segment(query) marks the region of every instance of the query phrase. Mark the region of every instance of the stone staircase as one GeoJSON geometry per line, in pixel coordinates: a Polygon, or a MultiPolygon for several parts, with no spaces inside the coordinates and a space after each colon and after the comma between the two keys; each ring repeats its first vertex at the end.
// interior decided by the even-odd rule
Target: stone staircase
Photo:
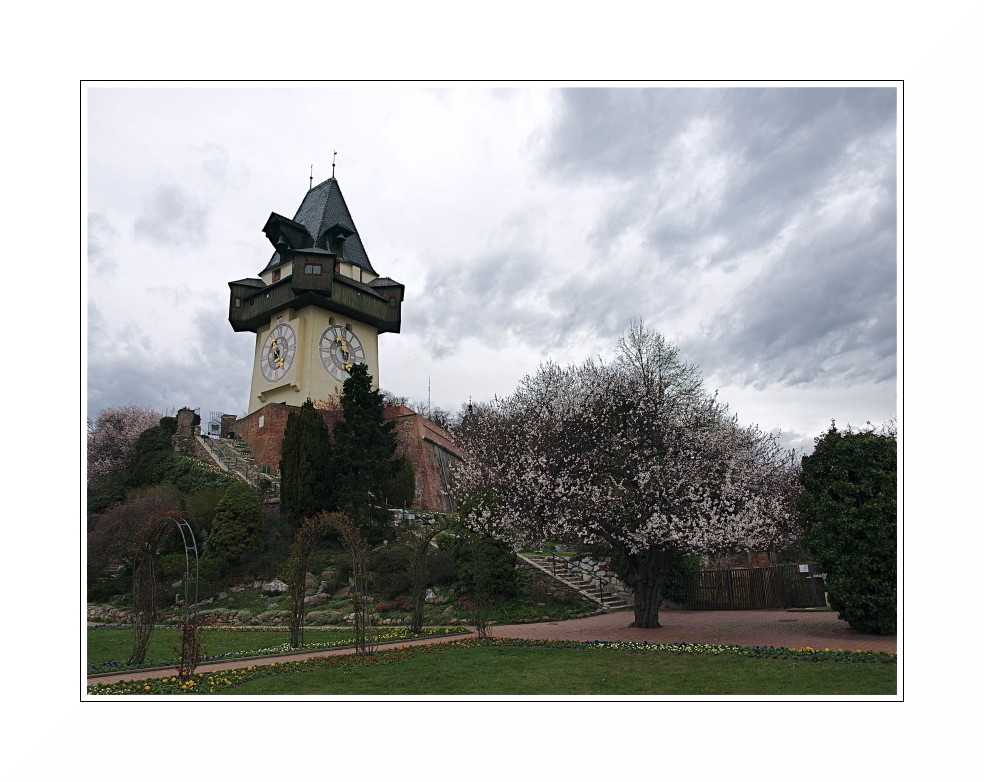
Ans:
{"type": "Polygon", "coordinates": [[[611,589],[598,580],[589,577],[581,570],[570,567],[566,559],[561,557],[553,558],[547,555],[517,553],[519,560],[528,566],[551,577],[595,604],[604,612],[623,610],[632,607],[632,595],[611,589]]]}
{"type": "Polygon", "coordinates": [[[247,444],[241,440],[233,440],[200,436],[198,440],[204,450],[223,470],[237,474],[257,489],[262,499],[279,498],[280,484],[280,477],[262,472],[255,460],[247,444]]]}

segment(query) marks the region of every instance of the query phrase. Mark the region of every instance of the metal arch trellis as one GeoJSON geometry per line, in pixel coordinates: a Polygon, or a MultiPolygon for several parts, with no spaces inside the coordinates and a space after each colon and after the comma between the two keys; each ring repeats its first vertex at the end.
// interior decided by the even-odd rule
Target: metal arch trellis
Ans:
{"type": "MultiPolygon", "coordinates": [[[[198,604],[199,582],[199,558],[196,540],[190,524],[177,511],[167,511],[156,516],[141,528],[137,542],[133,584],[134,606],[134,647],[129,661],[133,666],[143,663],[157,619],[156,578],[154,560],[159,553],[170,525],[168,521],[174,522],[181,535],[185,551],[186,562],[184,584],[185,599],[183,608],[184,638],[191,623],[191,606],[198,604]],[[192,597],[191,559],[192,554],[195,560],[194,601],[192,597]]],[[[182,640],[182,670],[186,664],[185,640],[182,640]]],[[[193,671],[194,663],[193,659],[190,664],[193,671]]]]}
{"type": "Polygon", "coordinates": [[[185,550],[186,564],[184,583],[184,591],[183,620],[187,624],[189,620],[189,609],[192,602],[189,601],[190,575],[190,555],[194,554],[195,568],[194,593],[194,603],[197,607],[199,588],[199,559],[196,540],[192,528],[185,518],[173,518],[181,535],[185,550]]]}

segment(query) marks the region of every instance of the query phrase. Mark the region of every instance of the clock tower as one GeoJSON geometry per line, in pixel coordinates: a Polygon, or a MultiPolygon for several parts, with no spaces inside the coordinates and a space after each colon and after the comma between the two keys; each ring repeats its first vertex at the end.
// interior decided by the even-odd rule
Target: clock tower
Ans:
{"type": "Polygon", "coordinates": [[[256,338],[248,413],[252,413],[268,404],[283,402],[297,407],[310,399],[324,399],[333,396],[340,388],[353,364],[365,362],[377,388],[379,377],[377,341],[379,333],[399,332],[404,286],[390,278],[378,276],[370,261],[334,176],[308,191],[292,220],[273,212],[262,229],[275,250],[259,277],[230,282],[229,321],[235,331],[254,331],[256,338]]]}

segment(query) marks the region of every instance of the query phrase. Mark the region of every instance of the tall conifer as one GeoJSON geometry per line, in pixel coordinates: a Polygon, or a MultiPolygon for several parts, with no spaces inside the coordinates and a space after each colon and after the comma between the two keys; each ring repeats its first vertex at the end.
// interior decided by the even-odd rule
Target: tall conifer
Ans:
{"type": "Polygon", "coordinates": [[[323,418],[309,399],[299,409],[290,411],[284,435],[280,465],[281,481],[281,512],[295,527],[305,518],[332,508],[332,447],[327,428],[323,418]]]}
{"type": "Polygon", "coordinates": [[[343,385],[341,401],[344,417],[336,426],[332,473],[337,509],[349,515],[359,523],[367,539],[378,539],[383,536],[386,519],[386,488],[400,469],[403,461],[397,454],[397,441],[394,422],[385,420],[382,395],[371,388],[372,378],[364,364],[356,364],[351,369],[350,376],[343,385]]]}

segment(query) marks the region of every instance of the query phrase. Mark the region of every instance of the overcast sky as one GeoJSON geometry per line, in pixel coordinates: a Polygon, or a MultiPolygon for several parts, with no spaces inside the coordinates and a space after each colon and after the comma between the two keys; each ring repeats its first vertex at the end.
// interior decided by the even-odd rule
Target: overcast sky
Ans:
{"type": "Polygon", "coordinates": [[[338,151],[336,175],[375,271],[406,285],[402,332],[380,336],[380,386],[402,397],[431,403],[455,412],[462,403],[508,393],[542,361],[577,362],[593,356],[609,358],[632,317],[673,339],[743,422],[782,432],[787,444],[808,448],[833,418],[841,426],[884,422],[896,415],[897,211],[897,95],[894,87],[724,87],[439,88],[307,85],[300,87],[93,87],[87,91],[88,339],[87,415],[128,402],[168,411],[184,406],[242,415],[247,408],[254,334],[233,332],[227,320],[228,281],[258,275],[273,251],[261,230],[271,211],[292,217],[306,192],[312,163],[315,185],[331,175],[332,152],[338,151]]]}

